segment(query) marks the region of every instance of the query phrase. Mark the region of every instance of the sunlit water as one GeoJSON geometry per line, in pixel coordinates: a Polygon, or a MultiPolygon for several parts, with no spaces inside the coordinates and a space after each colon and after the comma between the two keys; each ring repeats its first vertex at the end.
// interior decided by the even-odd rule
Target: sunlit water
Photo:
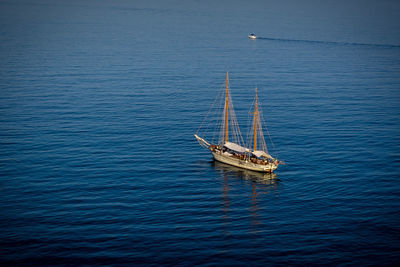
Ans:
{"type": "Polygon", "coordinates": [[[400,47],[398,13],[399,5],[394,2],[376,3],[368,0],[362,7],[355,1],[329,5],[307,2],[301,7],[293,1],[258,3],[182,3],[111,1],[84,1],[55,4],[51,1],[26,2],[2,1],[0,11],[0,228],[1,262],[11,264],[53,265],[64,264],[146,264],[219,265],[330,264],[393,265],[399,262],[400,244],[400,134],[400,47]],[[249,108],[257,85],[266,122],[275,146],[270,151],[286,162],[273,176],[245,171],[212,161],[210,153],[200,147],[193,137],[222,84],[229,70],[232,97],[238,119],[245,134],[249,108]],[[247,34],[254,31],[261,38],[249,41],[247,34]]]}

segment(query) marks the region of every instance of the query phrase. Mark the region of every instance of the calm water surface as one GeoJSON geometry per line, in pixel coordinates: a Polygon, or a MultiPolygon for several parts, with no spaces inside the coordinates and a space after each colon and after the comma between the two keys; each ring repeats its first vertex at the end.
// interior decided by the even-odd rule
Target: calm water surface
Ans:
{"type": "Polygon", "coordinates": [[[0,1],[0,263],[8,265],[120,265],[136,264],[207,265],[303,265],[308,264],[395,265],[400,263],[400,125],[400,24],[398,18],[400,6],[396,1],[334,1],[325,3],[288,1],[219,2],[139,1],[75,1],[67,2],[39,1],[0,1]],[[230,71],[232,96],[243,134],[247,132],[248,111],[257,85],[268,128],[275,145],[271,152],[288,163],[271,176],[244,171],[212,161],[210,154],[199,146],[193,137],[223,83],[226,71],[230,71]],[[260,38],[254,41],[247,38],[248,32],[255,32],[260,38]]]}

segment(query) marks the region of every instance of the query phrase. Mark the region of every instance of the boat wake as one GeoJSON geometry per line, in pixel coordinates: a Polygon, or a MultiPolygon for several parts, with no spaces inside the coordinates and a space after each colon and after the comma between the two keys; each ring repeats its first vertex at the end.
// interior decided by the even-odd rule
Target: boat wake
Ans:
{"type": "Polygon", "coordinates": [[[280,38],[262,37],[257,37],[257,40],[281,41],[284,42],[290,42],[311,43],[327,44],[342,45],[363,46],[383,47],[390,48],[400,48],[400,45],[388,44],[377,44],[367,43],[347,42],[328,41],[314,40],[293,39],[280,38]]]}

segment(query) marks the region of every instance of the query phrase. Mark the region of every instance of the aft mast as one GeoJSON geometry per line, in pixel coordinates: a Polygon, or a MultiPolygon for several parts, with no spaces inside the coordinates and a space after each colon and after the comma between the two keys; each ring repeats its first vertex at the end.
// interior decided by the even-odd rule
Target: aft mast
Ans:
{"type": "Polygon", "coordinates": [[[253,151],[257,151],[259,150],[268,153],[268,151],[265,140],[263,132],[263,129],[261,121],[261,113],[258,106],[259,105],[258,96],[258,88],[255,88],[255,95],[253,107],[254,107],[254,118],[251,120],[253,121],[251,131],[250,129],[250,134],[248,137],[248,143],[249,147],[252,147],[253,151]]]}
{"type": "Polygon", "coordinates": [[[258,110],[257,97],[257,87],[256,87],[255,104],[254,121],[254,144],[253,151],[256,151],[257,149],[257,132],[258,116],[257,118],[258,114],[258,110]]]}

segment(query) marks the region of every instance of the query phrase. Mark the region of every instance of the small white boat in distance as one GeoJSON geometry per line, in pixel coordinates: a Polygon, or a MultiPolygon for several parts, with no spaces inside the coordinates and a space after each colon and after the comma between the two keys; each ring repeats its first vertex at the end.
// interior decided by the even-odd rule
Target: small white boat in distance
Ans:
{"type": "Polygon", "coordinates": [[[253,33],[252,33],[247,37],[250,39],[256,39],[257,38],[255,34],[253,33]]]}

